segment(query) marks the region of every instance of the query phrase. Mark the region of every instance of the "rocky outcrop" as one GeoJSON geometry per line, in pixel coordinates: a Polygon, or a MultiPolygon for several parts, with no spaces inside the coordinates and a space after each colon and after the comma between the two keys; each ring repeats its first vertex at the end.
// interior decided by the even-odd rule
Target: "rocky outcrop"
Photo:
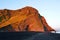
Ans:
{"type": "MultiPolygon", "coordinates": [[[[3,22],[9,21],[8,20],[12,17],[13,17],[17,15],[18,16],[19,14],[19,18],[22,14],[22,16],[25,15],[28,17],[24,20],[21,20],[21,22],[17,22],[12,24],[9,24],[12,26],[13,30],[18,31],[32,31],[41,32],[45,32],[44,28],[44,26],[46,30],[47,29],[46,31],[50,32],[48,31],[53,31],[55,30],[51,28],[47,23],[44,17],[40,15],[39,14],[37,10],[37,9],[27,6],[28,7],[21,8],[23,9],[14,10],[10,10],[4,9],[6,10],[0,10],[0,23],[3,24],[3,22]],[[2,13],[3,13],[4,14],[2,14],[2,13]],[[30,15],[32,16],[29,16],[30,15]],[[1,17],[2,16],[2,19],[1,17]]],[[[14,19],[13,23],[15,21],[14,19]]],[[[19,20],[19,19],[18,18],[18,20],[19,20]]],[[[8,25],[8,27],[9,27],[9,26],[8,25]]]]}

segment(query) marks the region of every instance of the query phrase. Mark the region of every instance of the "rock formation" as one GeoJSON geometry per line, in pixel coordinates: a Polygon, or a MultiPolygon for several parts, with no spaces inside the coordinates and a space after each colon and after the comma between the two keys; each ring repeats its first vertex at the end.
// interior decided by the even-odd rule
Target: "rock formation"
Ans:
{"type": "MultiPolygon", "coordinates": [[[[47,23],[44,17],[39,14],[37,10],[37,9],[30,7],[26,6],[28,7],[21,8],[23,9],[13,10],[7,10],[9,9],[0,10],[0,25],[2,25],[7,21],[9,21],[9,19],[17,15],[18,17],[21,17],[22,14],[22,16],[26,15],[28,17],[24,20],[23,20],[13,23],[10,24],[6,23],[9,25],[11,25],[12,29],[17,32],[24,31],[30,31],[43,32],[48,31],[48,32],[52,31],[56,31],[50,27],[47,23]],[[19,15],[20,16],[18,16],[18,15],[19,15]],[[30,16],[29,17],[29,15],[30,15],[30,16]],[[44,30],[44,28],[45,28],[45,29],[44,30]]],[[[20,19],[16,18],[16,20],[12,19],[13,20],[15,20],[13,22],[20,19]]],[[[0,26],[0,30],[2,28],[4,28],[0,26]]],[[[23,17],[23,19],[24,19],[24,18],[23,17]]],[[[9,27],[10,26],[8,26],[8,27],[9,27]]],[[[6,26],[7,26],[7,25],[6,25],[6,26]]]]}

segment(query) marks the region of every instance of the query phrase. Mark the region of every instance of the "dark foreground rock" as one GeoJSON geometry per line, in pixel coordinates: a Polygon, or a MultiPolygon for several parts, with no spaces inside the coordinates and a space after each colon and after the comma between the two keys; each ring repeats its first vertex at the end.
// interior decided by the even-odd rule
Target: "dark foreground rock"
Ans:
{"type": "Polygon", "coordinates": [[[1,32],[0,35],[0,40],[60,40],[60,34],[56,33],[50,33],[44,32],[46,33],[34,32],[1,32]]]}

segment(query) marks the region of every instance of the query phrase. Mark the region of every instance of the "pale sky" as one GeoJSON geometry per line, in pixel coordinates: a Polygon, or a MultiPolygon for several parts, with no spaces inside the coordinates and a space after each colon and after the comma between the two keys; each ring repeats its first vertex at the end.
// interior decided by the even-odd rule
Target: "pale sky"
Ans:
{"type": "Polygon", "coordinates": [[[59,19],[60,15],[60,0],[0,0],[0,9],[11,9],[16,10],[17,9],[21,9],[22,7],[29,6],[36,8],[42,16],[44,16],[48,24],[54,29],[58,32],[60,32],[60,17],[59,19]]]}

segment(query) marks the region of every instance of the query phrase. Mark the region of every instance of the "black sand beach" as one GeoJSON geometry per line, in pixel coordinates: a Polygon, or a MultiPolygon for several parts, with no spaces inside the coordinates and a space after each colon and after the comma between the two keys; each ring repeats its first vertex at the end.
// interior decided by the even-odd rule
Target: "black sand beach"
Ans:
{"type": "Polygon", "coordinates": [[[56,33],[51,33],[43,32],[45,33],[35,32],[1,32],[0,35],[0,40],[60,40],[60,34],[56,33]]]}

